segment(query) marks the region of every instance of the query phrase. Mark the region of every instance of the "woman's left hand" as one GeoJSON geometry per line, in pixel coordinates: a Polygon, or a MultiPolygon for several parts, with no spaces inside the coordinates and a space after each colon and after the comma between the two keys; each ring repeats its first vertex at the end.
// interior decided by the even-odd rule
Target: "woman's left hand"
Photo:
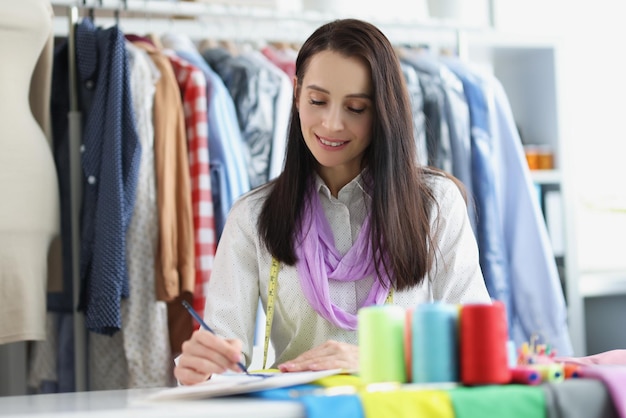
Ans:
{"type": "Polygon", "coordinates": [[[339,368],[347,370],[358,370],[359,362],[359,353],[358,346],[330,340],[321,345],[303,353],[294,359],[281,364],[278,367],[281,372],[315,371],[333,369],[339,368]]]}

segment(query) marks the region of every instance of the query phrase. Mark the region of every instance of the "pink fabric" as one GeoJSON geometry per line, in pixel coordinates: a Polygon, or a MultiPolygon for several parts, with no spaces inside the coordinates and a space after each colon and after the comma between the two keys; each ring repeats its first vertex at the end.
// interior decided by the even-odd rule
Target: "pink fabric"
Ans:
{"type": "Polygon", "coordinates": [[[295,60],[288,57],[279,50],[269,45],[261,49],[261,52],[273,63],[284,72],[292,79],[295,75],[295,60]]]}
{"type": "Polygon", "coordinates": [[[571,363],[581,365],[626,365],[626,350],[620,350],[612,350],[593,355],[582,357],[555,357],[553,361],[560,362],[571,363]]]}
{"type": "MultiPolygon", "coordinates": [[[[602,381],[610,394],[616,411],[620,418],[626,418],[626,366],[618,365],[595,365],[591,366],[583,366],[579,371],[580,377],[597,379],[602,381]]],[[[614,350],[624,352],[625,350],[614,350]]],[[[620,361],[624,361],[622,356],[620,361]]]]}
{"type": "Polygon", "coordinates": [[[593,355],[581,357],[555,357],[553,361],[581,365],[578,371],[579,377],[597,379],[602,381],[611,395],[616,411],[621,418],[626,418],[626,350],[611,350],[593,355]]]}

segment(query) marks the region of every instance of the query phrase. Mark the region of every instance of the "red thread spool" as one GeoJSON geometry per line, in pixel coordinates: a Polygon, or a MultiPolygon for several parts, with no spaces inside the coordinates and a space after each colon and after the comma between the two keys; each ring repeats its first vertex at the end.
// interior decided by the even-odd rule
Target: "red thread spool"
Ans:
{"type": "Polygon", "coordinates": [[[507,343],[508,335],[504,305],[496,300],[493,304],[469,304],[462,306],[460,314],[460,352],[461,380],[464,385],[496,384],[505,384],[511,382],[511,372],[508,366],[507,343]]]}
{"type": "Polygon", "coordinates": [[[542,381],[541,375],[538,371],[528,367],[522,366],[518,366],[511,369],[511,383],[517,383],[531,385],[539,385],[542,381]]]}

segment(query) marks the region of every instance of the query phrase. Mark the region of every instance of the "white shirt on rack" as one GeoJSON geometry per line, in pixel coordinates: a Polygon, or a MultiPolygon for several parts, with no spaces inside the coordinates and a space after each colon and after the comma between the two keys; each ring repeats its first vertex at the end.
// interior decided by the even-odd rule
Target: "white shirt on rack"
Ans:
{"type": "MultiPolygon", "coordinates": [[[[258,300],[267,308],[267,293],[272,257],[261,241],[257,229],[258,216],[269,189],[263,189],[247,193],[233,206],[217,249],[213,273],[208,288],[204,320],[222,337],[240,339],[243,343],[243,352],[249,365],[253,348],[258,300]]],[[[431,224],[435,228],[435,217],[439,215],[438,226],[439,230],[435,237],[439,249],[437,262],[421,286],[394,293],[393,303],[409,309],[420,303],[437,300],[449,303],[491,303],[479,265],[477,244],[470,225],[465,202],[457,186],[449,179],[435,176],[432,185],[441,210],[433,209],[431,224]]],[[[276,365],[294,358],[300,354],[329,340],[333,340],[357,344],[357,332],[338,328],[317,314],[309,304],[301,289],[296,267],[281,264],[274,306],[275,311],[271,331],[271,340],[276,356],[276,365]]],[[[319,177],[317,183],[322,205],[334,235],[337,249],[344,255],[355,241],[366,214],[371,198],[363,189],[361,175],[341,189],[337,198],[332,197],[328,188],[319,177]]],[[[356,314],[359,306],[368,295],[374,277],[354,282],[331,281],[329,291],[334,304],[350,313],[356,314]]]]}

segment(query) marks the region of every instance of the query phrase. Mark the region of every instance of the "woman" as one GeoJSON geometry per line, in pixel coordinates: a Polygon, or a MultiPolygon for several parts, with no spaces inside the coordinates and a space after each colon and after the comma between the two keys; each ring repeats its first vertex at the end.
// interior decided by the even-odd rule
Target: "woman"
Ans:
{"type": "Polygon", "coordinates": [[[470,226],[465,203],[458,187],[449,178],[418,165],[409,100],[397,57],[387,38],[374,25],[348,18],[323,25],[303,44],[296,61],[293,102],[284,172],[272,182],[244,196],[233,206],[217,250],[204,317],[224,339],[205,331],[198,331],[185,343],[174,374],[182,384],[192,384],[229,369],[237,371],[242,352],[249,365],[252,350],[258,297],[266,310],[272,258],[281,262],[273,304],[275,310],[270,338],[276,353],[277,365],[283,372],[358,367],[356,316],[358,308],[387,301],[406,307],[434,299],[451,303],[490,302],[479,265],[477,245],[470,226]]]}

